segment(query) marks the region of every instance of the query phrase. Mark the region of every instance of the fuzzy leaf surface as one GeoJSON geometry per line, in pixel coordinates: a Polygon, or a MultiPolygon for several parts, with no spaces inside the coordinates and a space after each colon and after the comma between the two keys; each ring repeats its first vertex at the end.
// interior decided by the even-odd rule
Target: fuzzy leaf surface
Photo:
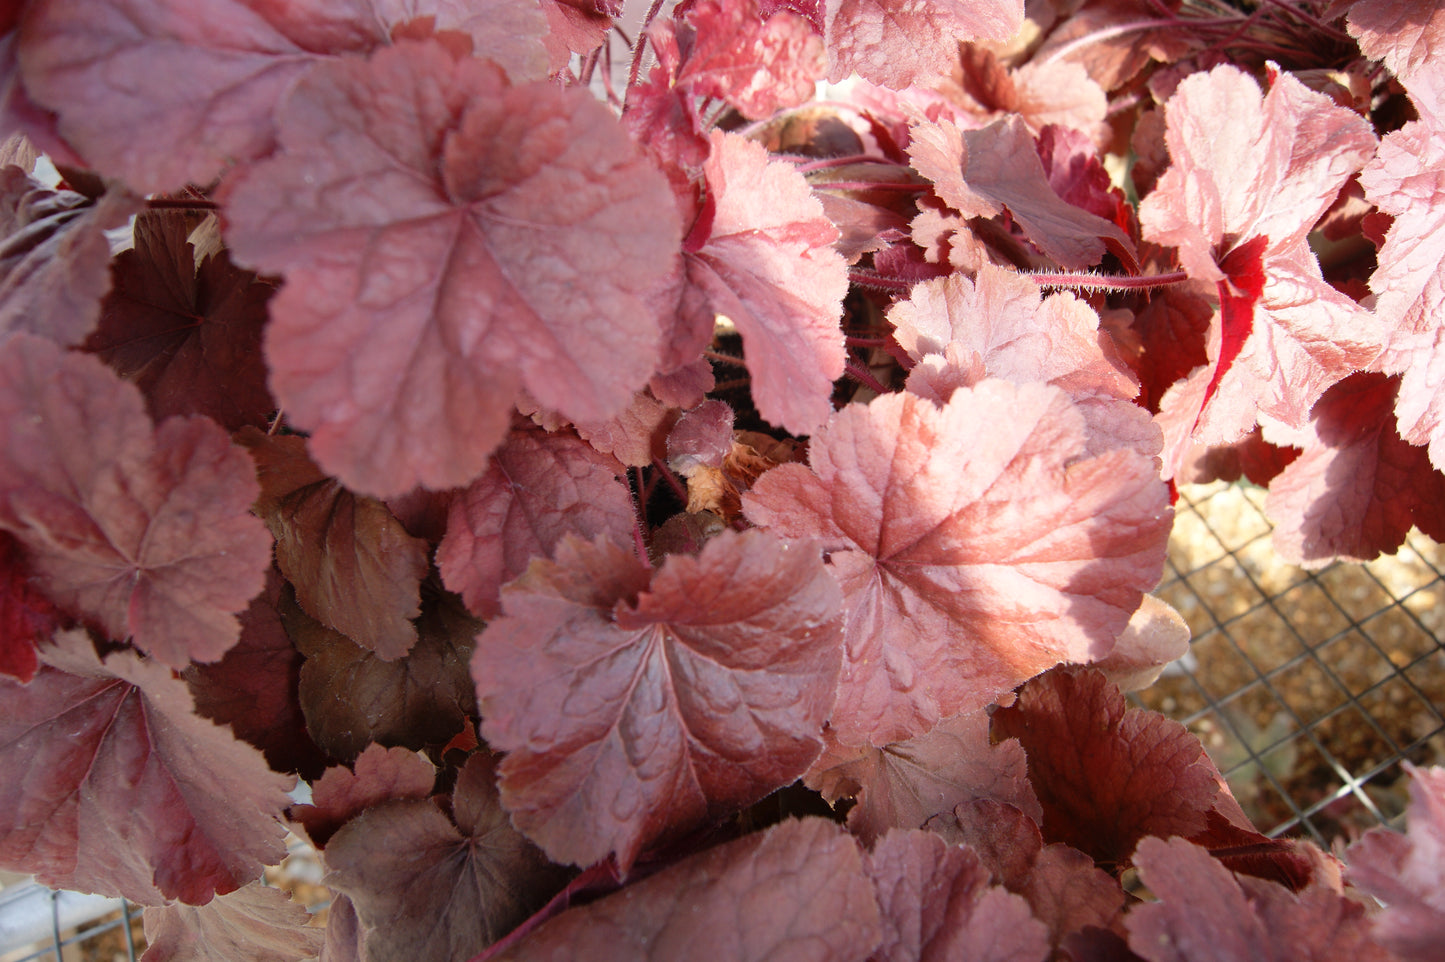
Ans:
{"type": "Polygon", "coordinates": [[[988,380],[957,390],[943,407],[910,395],[887,395],[840,411],[811,441],[808,467],[785,464],[763,475],[743,500],[747,518],[786,537],[822,540],[844,594],[846,655],[837,707],[830,723],[841,743],[881,746],[920,735],[946,716],[987,705],[1009,689],[1062,660],[1080,661],[1105,655],[1148,589],[1159,579],[1171,516],[1152,460],[1125,448],[1084,458],[1084,420],[1059,388],[988,380]]]}
{"type": "Polygon", "coordinates": [[[883,837],[865,859],[865,870],[878,891],[884,934],[882,944],[872,958],[878,962],[921,962],[925,959],[967,959],[971,962],[1042,962],[1050,955],[1046,927],[1032,916],[1026,900],[990,883],[990,874],[975,852],[965,847],[950,846],[932,832],[896,830],[883,837]]]}
{"type": "Polygon", "coordinates": [[[306,925],[311,917],[304,906],[291,900],[284,891],[255,881],[198,907],[181,904],[145,908],[144,921],[147,946],[141,962],[225,962],[242,958],[256,962],[302,962],[317,957],[324,939],[324,930],[306,925]]]}
{"type": "Polygon", "coordinates": [[[835,697],[839,661],[838,592],[814,546],[786,545],[761,531],[712,538],[697,557],[673,555],[654,574],[611,542],[564,539],[552,561],[539,560],[503,590],[503,613],[479,638],[472,662],[487,744],[510,753],[500,767],[502,798],[516,825],[556,861],[589,865],[612,853],[624,871],[647,845],[682,835],[708,818],[742,808],[800,776],[821,752],[821,728],[835,697]]]}
{"type": "Polygon", "coordinates": [[[543,904],[561,882],[561,872],[513,828],[498,800],[492,760],[483,752],[470,757],[459,775],[451,800],[451,820],[432,799],[398,799],[380,803],[351,820],[333,836],[326,849],[327,885],[346,895],[355,908],[367,962],[419,959],[463,962],[513,928],[543,904]]]}
{"type": "Polygon", "coordinates": [[[416,631],[412,622],[420,613],[420,584],[429,567],[427,543],[409,534],[381,501],[353,494],[318,469],[308,457],[306,440],[298,436],[270,436],[248,427],[238,437],[256,459],[262,491],[255,508],[276,539],[276,565],[296,590],[296,599],[307,613],[387,661],[402,657],[416,642],[416,631]]]}
{"type": "Polygon", "coordinates": [[[49,886],[121,896],[143,905],[159,905],[170,898],[197,905],[238,888],[285,855],[279,818],[292,780],[271,771],[258,751],[236,740],[229,731],[195,716],[187,688],[164,667],[128,651],[111,654],[102,664],[84,631],[63,633],[41,654],[45,665],[28,686],[0,677],[0,695],[7,707],[0,725],[0,864],[34,874],[49,886]]]}
{"type": "Polygon", "coordinates": [[[592,962],[677,962],[701,958],[724,962],[762,962],[779,959],[801,959],[810,962],[865,962],[881,940],[879,909],[855,842],[824,818],[786,822],[693,856],[605,898],[561,914],[497,957],[496,962],[573,957],[579,945],[586,945],[592,962]]]}
{"type": "Polygon", "coordinates": [[[1097,670],[1057,669],[1026,684],[1014,705],[993,713],[994,736],[1018,738],[1028,757],[1030,779],[1043,809],[1042,829],[1045,841],[1069,843],[1099,861],[1112,864],[1126,862],[1140,839],[1150,835],[1187,837],[1203,830],[1217,793],[1214,772],[1197,738],[1181,725],[1157,713],[1128,708],[1120,692],[1097,670]]]}
{"type": "Polygon", "coordinates": [[[667,183],[638,152],[610,112],[586,91],[541,83],[515,85],[491,62],[455,56],[439,41],[400,43],[363,60],[339,60],[314,69],[292,92],[278,115],[279,152],[239,173],[224,196],[229,215],[228,238],[237,261],[286,275],[287,283],[272,303],[266,346],[272,388],[296,424],[312,432],[309,447],[319,464],[353,490],[382,497],[403,493],[418,484],[435,488],[464,485],[483,472],[489,452],[502,441],[519,388],[571,420],[598,420],[620,411],[654,371],[661,337],[655,306],[646,298],[672,269],[681,237],[667,183]]]}
{"type": "Polygon", "coordinates": [[[566,533],[589,539],[602,535],[624,544],[631,538],[634,516],[630,490],[619,481],[620,464],[582,441],[563,434],[512,433],[493,456],[485,473],[453,498],[447,517],[447,532],[437,549],[436,562],[447,588],[460,593],[469,610],[485,620],[499,615],[501,585],[521,575],[534,557],[547,557],[566,533]]]}
{"type": "Polygon", "coordinates": [[[140,395],[92,357],[64,353],[51,342],[19,334],[0,347],[0,529],[10,530],[25,546],[39,586],[62,607],[95,620],[115,639],[131,638],[138,647],[175,668],[220,658],[239,638],[238,614],[261,591],[270,562],[271,538],[248,510],[258,491],[253,462],[217,425],[203,417],[172,418],[153,429],[140,395]]]}

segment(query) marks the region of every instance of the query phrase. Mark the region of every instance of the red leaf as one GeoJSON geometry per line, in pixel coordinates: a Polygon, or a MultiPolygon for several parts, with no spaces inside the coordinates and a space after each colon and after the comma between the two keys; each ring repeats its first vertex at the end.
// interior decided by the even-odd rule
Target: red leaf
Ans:
{"type": "Polygon", "coordinates": [[[17,330],[40,335],[66,345],[79,343],[91,332],[101,314],[101,300],[110,288],[110,245],[104,231],[124,225],[139,204],[136,198],[124,191],[108,192],[97,201],[68,190],[51,190],[41,186],[17,166],[0,168],[0,329],[0,340],[17,330]]]}
{"type": "Polygon", "coordinates": [[[501,613],[500,592],[502,584],[522,574],[534,557],[547,557],[566,533],[588,539],[603,535],[625,544],[631,537],[634,521],[631,493],[618,479],[618,462],[568,435],[514,432],[494,455],[486,472],[452,500],[446,534],[437,549],[436,562],[447,588],[460,593],[469,610],[487,620],[501,613]]]}
{"type": "Polygon", "coordinates": [[[324,846],[340,827],[366,810],[391,799],[427,799],[431,794],[436,778],[435,768],[423,756],[404,748],[386,748],[372,743],[357,757],[352,768],[337,766],[330,767],[312,786],[313,804],[295,806],[288,813],[291,818],[303,825],[311,842],[319,848],[324,846]]]}
{"type": "Polygon", "coordinates": [[[1043,962],[1050,954],[1046,928],[1032,915],[1024,899],[990,883],[989,872],[971,849],[947,846],[939,836],[924,831],[894,831],[880,841],[865,861],[865,870],[877,889],[883,920],[883,942],[873,957],[876,962],[919,962],[924,959],[966,959],[970,962],[1043,962]]]}
{"type": "Polygon", "coordinates": [[[878,906],[854,841],[825,819],[786,822],[694,856],[597,901],[562,913],[489,962],[515,962],[546,958],[572,958],[583,945],[591,962],[678,962],[702,958],[718,962],[760,962],[785,959],[825,959],[829,962],[865,962],[881,939],[878,906]]]}
{"type": "Polygon", "coordinates": [[[1376,365],[1386,373],[1402,375],[1397,411],[1402,438],[1416,444],[1428,444],[1432,463],[1439,467],[1445,464],[1445,397],[1431,373],[1441,365],[1440,333],[1445,313],[1445,189],[1440,172],[1445,166],[1445,127],[1434,121],[1419,121],[1385,137],[1376,156],[1360,176],[1368,199],[1395,218],[1378,255],[1379,266],[1369,281],[1376,298],[1375,308],[1389,330],[1385,349],[1376,365]]]}
{"type": "Polygon", "coordinates": [[[1133,220],[1132,210],[1122,190],[1112,185],[1109,173],[1104,167],[1093,142],[1083,131],[1091,129],[1083,124],[1062,125],[1049,122],[1039,130],[1036,147],[1051,187],[1061,199],[1115,224],[1129,234],[1133,220]]]}
{"type": "Polygon", "coordinates": [[[262,588],[271,557],[270,536],[248,510],[258,491],[253,463],[213,422],[201,417],[169,419],[153,430],[138,390],[120,381],[95,358],[65,353],[49,342],[18,334],[0,348],[0,528],[9,530],[24,544],[39,586],[61,606],[95,620],[115,639],[130,637],[138,647],[173,667],[220,658],[238,640],[240,629],[236,616],[262,588]]]}
{"type": "Polygon", "coordinates": [[[940,199],[966,216],[994,216],[1007,209],[1036,248],[1067,269],[1083,269],[1100,263],[1107,247],[1131,266],[1138,266],[1133,241],[1118,225],[1061,199],[1050,185],[1032,136],[1020,117],[1012,114],[977,130],[962,131],[949,120],[911,126],[908,153],[914,168],[934,183],[940,199]]]}
{"type": "Polygon", "coordinates": [[[42,655],[46,665],[28,686],[0,678],[0,694],[6,706],[0,726],[0,864],[35,875],[49,886],[121,896],[139,904],[158,905],[171,898],[197,905],[238,888],[285,855],[279,818],[292,780],[270,771],[259,753],[220,727],[195,717],[186,687],[167,669],[127,651],[111,654],[102,666],[84,632],[63,633],[42,655]]]}
{"type": "Polygon", "coordinates": [[[1028,757],[1029,777],[1043,807],[1042,833],[1047,841],[1062,841],[1110,865],[1125,863],[1144,836],[1192,835],[1203,830],[1217,791],[1213,771],[1197,738],[1181,725],[1157,713],[1128,708],[1120,692],[1098,670],[1058,669],[1027,684],[1012,707],[998,709],[993,715],[994,737],[1018,737],[1028,757]]]}
{"type": "Polygon", "coordinates": [[[475,694],[466,670],[478,625],[454,597],[448,596],[427,603],[417,621],[418,640],[408,654],[390,662],[313,620],[293,604],[281,608],[282,621],[296,646],[306,657],[300,672],[299,691],[301,706],[313,739],[331,756],[348,761],[356,758],[371,742],[415,748],[444,744],[476,714],[475,694]]]}
{"type": "Polygon", "coordinates": [[[0,532],[0,673],[28,683],[38,669],[36,646],[47,641],[61,625],[62,617],[52,602],[34,587],[30,570],[17,541],[8,533],[0,532]]]}
{"type": "Polygon", "coordinates": [[[136,218],[134,247],[117,255],[113,265],[114,288],[105,301],[99,327],[85,343],[85,350],[96,354],[144,393],[154,419],[181,414],[205,414],[233,432],[245,425],[263,426],[276,407],[266,386],[266,369],[261,356],[262,331],[273,286],[234,266],[224,251],[204,256],[188,241],[190,222],[178,213],[149,214],[136,218]]]}
{"type": "Polygon", "coordinates": [[[297,600],[308,614],[385,660],[400,658],[415,644],[417,635],[412,620],[420,614],[420,582],[429,569],[427,543],[408,534],[382,501],[354,495],[320,472],[307,456],[305,439],[295,436],[269,436],[247,427],[236,437],[255,457],[262,489],[255,508],[276,539],[276,565],[295,588],[297,600]]]}
{"type": "Polygon", "coordinates": [[[481,55],[493,58],[520,80],[541,76],[543,20],[534,5],[492,2],[482,14],[446,0],[342,0],[323,7],[250,0],[118,0],[97,7],[88,0],[35,0],[28,11],[20,54],[27,88],[38,101],[59,111],[61,132],[93,166],[146,193],[212,182],[229,163],[263,157],[275,144],[274,116],[279,100],[315,66],[345,52],[365,52],[387,42],[391,29],[415,17],[435,17],[435,27],[465,30],[481,55]]]}
{"type": "Polygon", "coordinates": [[[270,570],[265,588],[241,615],[241,639],[218,663],[190,665],[182,672],[195,700],[197,715],[230,727],[237,737],[262,750],[273,770],[298,773],[308,778],[320,775],[327,760],[307,732],[299,701],[299,675],[303,658],[285,633],[277,608],[284,584],[278,573],[270,570]]]}
{"type": "Polygon", "coordinates": [[[1315,569],[1338,559],[1366,562],[1398,550],[1414,525],[1435,539],[1445,540],[1445,477],[1433,467],[1425,449],[1404,442],[1397,431],[1393,409],[1400,381],[1382,374],[1356,374],[1332,387],[1314,407],[1307,429],[1289,437],[1288,442],[1305,450],[1272,481],[1265,511],[1275,526],[1272,543],[1283,560],[1315,569]]]}
{"type": "Polygon", "coordinates": [[[1145,838],[1140,844],[1136,860],[1142,880],[1159,901],[1134,906],[1126,918],[1130,948],[1150,962],[1252,962],[1263,959],[1301,962],[1387,962],[1392,956],[1371,940],[1369,921],[1362,906],[1317,881],[1297,896],[1276,883],[1234,876],[1205,851],[1183,839],[1145,838]]]}
{"type": "Polygon", "coordinates": [[[809,434],[831,414],[832,382],[843,375],[846,356],[839,320],[848,284],[846,263],[830,246],[839,236],[805,180],[789,163],[769,160],[764,148],[737,135],[715,132],[704,174],[716,208],[711,235],[699,251],[685,256],[684,303],[706,314],[709,330],[713,313],[730,317],[742,336],[753,400],[763,418],[796,434],[809,434]]]}
{"type": "Polygon", "coordinates": [[[306,925],[311,917],[304,906],[291,900],[285,892],[253,881],[234,892],[219,896],[200,908],[177,904],[144,909],[146,949],[144,962],[226,962],[243,958],[251,962],[299,962],[317,957],[324,940],[323,929],[306,925]]]}
{"type": "Polygon", "coordinates": [[[878,749],[868,746],[849,749],[831,742],[806,777],[806,785],[820,792],[831,805],[845,797],[858,798],[847,817],[848,828],[867,845],[894,828],[917,829],[934,816],[950,812],[960,804],[978,798],[989,798],[1013,805],[1039,819],[1042,813],[1028,781],[1025,756],[1017,741],[1007,740],[993,746],[989,739],[989,720],[986,712],[975,711],[947,719],[926,734],[878,749]]]}
{"type": "Polygon", "coordinates": [[[790,538],[821,538],[829,550],[831,569],[844,589],[846,657],[837,707],[830,723],[842,743],[884,745],[922,734],[944,716],[982,707],[1037,673],[1065,660],[1085,660],[1106,654],[1143,596],[1159,579],[1170,518],[1166,492],[1150,459],[1125,448],[1083,458],[1084,420],[1058,388],[990,380],[957,391],[943,408],[909,395],[888,395],[846,408],[812,438],[809,468],[785,464],[766,473],[743,500],[748,519],[790,538]]]}
{"type": "Polygon", "coordinates": [[[1373,933],[1376,940],[1405,962],[1428,962],[1437,956],[1445,934],[1445,865],[1440,854],[1445,848],[1445,768],[1418,769],[1404,763],[1411,776],[1410,788],[1411,800],[1407,815],[1408,833],[1403,836],[1383,828],[1372,829],[1347,850],[1350,883],[1385,902],[1385,910],[1374,918],[1373,933]]]}
{"type": "Polygon", "coordinates": [[[561,872],[512,827],[498,801],[491,759],[485,754],[471,755],[459,776],[450,802],[455,825],[430,798],[388,800],[364,812],[339,829],[326,848],[327,885],[347,896],[355,907],[366,959],[419,959],[464,962],[538,909],[561,883],[561,872]]]}
{"type": "Polygon", "coordinates": [[[723,533],[709,541],[697,557],[671,556],[654,575],[621,549],[601,540],[590,544],[568,537],[559,544],[554,561],[538,561],[503,591],[503,614],[481,634],[472,663],[487,743],[510,753],[500,767],[502,799],[518,828],[539,844],[554,861],[588,865],[613,853],[624,872],[646,846],[682,835],[707,821],[750,804],[800,776],[821,750],[820,731],[835,696],[838,665],[837,590],[814,548],[784,545],[766,533],[723,533]]]}
{"type": "Polygon", "coordinates": [[[273,389],[295,424],[312,431],[310,449],[320,465],[354,490],[385,497],[420,484],[437,488],[466,484],[483,471],[487,454],[502,440],[519,387],[570,419],[596,421],[621,410],[654,371],[660,335],[655,306],[646,297],[672,270],[680,237],[667,184],[637,152],[612,115],[585,90],[542,83],[512,86],[497,66],[472,58],[455,59],[441,43],[402,43],[363,60],[343,59],[316,69],[297,85],[278,115],[279,153],[240,172],[224,194],[235,257],[288,280],[272,303],[266,348],[273,389]]]}
{"type": "Polygon", "coordinates": [[[950,73],[957,62],[957,43],[968,40],[1007,40],[1018,31],[1023,22],[1024,6],[1022,0],[942,0],[925,4],[910,3],[905,0],[828,0],[825,7],[825,36],[829,57],[829,80],[836,83],[854,72],[872,82],[898,90],[911,85],[927,86],[950,73]]]}

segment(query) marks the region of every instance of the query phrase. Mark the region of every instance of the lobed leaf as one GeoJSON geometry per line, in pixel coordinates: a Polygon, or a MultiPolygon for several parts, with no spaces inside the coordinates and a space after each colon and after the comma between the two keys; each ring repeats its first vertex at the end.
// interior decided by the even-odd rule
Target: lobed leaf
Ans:
{"type": "Polygon", "coordinates": [[[292,901],[284,891],[254,881],[231,893],[222,895],[199,907],[175,904],[144,909],[146,949],[142,962],[222,962],[242,958],[255,962],[301,962],[317,957],[325,937],[322,929],[306,925],[311,917],[304,906],[292,901]]]}

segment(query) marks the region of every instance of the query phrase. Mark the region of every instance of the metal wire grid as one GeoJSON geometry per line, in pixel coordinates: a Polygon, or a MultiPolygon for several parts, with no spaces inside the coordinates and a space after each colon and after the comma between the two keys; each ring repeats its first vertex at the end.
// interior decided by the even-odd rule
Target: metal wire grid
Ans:
{"type": "Polygon", "coordinates": [[[1262,488],[1216,483],[1182,490],[1164,583],[1156,593],[1182,612],[1194,632],[1191,654],[1136,700],[1180,720],[1199,736],[1248,814],[1269,835],[1306,833],[1324,846],[1379,824],[1397,824],[1408,800],[1404,759],[1423,765],[1445,760],[1445,648],[1439,640],[1445,633],[1445,549],[1414,531],[1398,554],[1365,565],[1337,564],[1313,573],[1280,562],[1272,548],[1262,488]]]}
{"type": "MultiPolygon", "coordinates": [[[[92,954],[83,954],[82,949],[113,930],[119,930],[117,940],[127,962],[136,962],[139,950],[144,950],[145,943],[135,931],[134,924],[139,917],[139,909],[120,899],[120,908],[89,920],[75,927],[62,922],[61,903],[68,893],[42,889],[35,896],[48,900],[50,913],[50,938],[32,943],[28,949],[21,949],[16,953],[0,955],[4,962],[33,962],[53,959],[58,962],[97,957],[92,954]]],[[[13,889],[0,892],[0,911],[4,910],[5,896],[14,896],[17,892],[13,889]]],[[[112,954],[112,958],[121,958],[120,954],[112,954]]],[[[41,888],[32,884],[26,888],[41,888]]]]}

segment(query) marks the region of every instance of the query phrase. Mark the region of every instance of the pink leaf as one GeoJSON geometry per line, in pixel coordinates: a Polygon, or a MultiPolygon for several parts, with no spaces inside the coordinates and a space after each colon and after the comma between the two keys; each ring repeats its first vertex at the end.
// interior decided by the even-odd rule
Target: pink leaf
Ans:
{"type": "Polygon", "coordinates": [[[1010,115],[977,130],[962,131],[949,120],[910,127],[909,155],[915,169],[933,182],[941,199],[966,216],[993,216],[1007,208],[1029,239],[1039,250],[1067,269],[1083,269],[1100,263],[1107,247],[1131,266],[1138,260],[1132,239],[1116,224],[1062,200],[1052,189],[1028,128],[1018,116],[1010,115]]]}
{"type": "Polygon", "coordinates": [[[1280,556],[1290,562],[1315,569],[1337,559],[1367,562],[1398,549],[1413,526],[1438,539],[1445,539],[1445,478],[1433,467],[1424,448],[1405,443],[1397,432],[1393,410],[1400,381],[1381,374],[1357,374],[1333,386],[1314,407],[1306,429],[1288,440],[1305,450],[1272,481],[1265,510],[1275,526],[1273,542],[1280,556]]]}
{"type": "Polygon", "coordinates": [[[390,30],[415,17],[431,17],[434,26],[466,31],[482,55],[495,59],[518,80],[541,76],[543,19],[533,4],[490,2],[484,14],[454,0],[337,0],[320,7],[253,0],[121,0],[96,6],[88,0],[37,0],[28,11],[20,52],[26,87],[38,101],[59,111],[61,132],[95,166],[145,193],[212,182],[229,163],[263,157],[275,144],[274,117],[278,102],[314,67],[338,54],[369,51],[388,42],[390,30]]]}
{"type": "Polygon", "coordinates": [[[1058,669],[1027,684],[1012,707],[998,709],[993,716],[995,737],[1018,737],[1028,757],[1029,776],[1043,808],[1042,832],[1046,840],[1064,842],[1107,864],[1121,864],[1128,860],[1140,838],[1150,835],[1191,835],[1203,830],[1217,791],[1212,768],[1199,741],[1185,727],[1157,713],[1128,708],[1118,690],[1098,670],[1058,669]]]}
{"type": "Polygon", "coordinates": [[[873,957],[878,962],[919,962],[924,959],[967,959],[971,962],[1041,962],[1050,956],[1046,929],[1031,913],[1024,899],[990,883],[989,873],[972,849],[948,846],[939,836],[924,831],[894,831],[882,839],[865,861],[865,870],[877,889],[883,920],[883,943],[873,957]]]}
{"type": "Polygon", "coordinates": [[[11,531],[25,546],[39,585],[61,606],[96,620],[114,639],[132,638],[137,646],[173,667],[220,658],[240,637],[236,616],[261,589],[270,560],[270,536],[248,510],[258,491],[253,463],[214,423],[202,417],[172,418],[153,429],[138,390],[121,382],[95,358],[64,353],[50,342],[19,334],[0,347],[0,528],[11,531]]]}
{"type": "Polygon", "coordinates": [[[255,962],[301,962],[317,957],[324,939],[323,929],[306,925],[311,917],[304,906],[291,900],[283,890],[266,886],[257,880],[199,907],[176,904],[144,909],[146,947],[143,962],[223,962],[243,958],[255,962]]]}
{"type": "Polygon", "coordinates": [[[431,799],[396,799],[371,807],[339,829],[326,848],[327,885],[347,896],[354,905],[368,959],[416,958],[446,962],[464,962],[538,909],[561,883],[561,872],[513,828],[498,801],[492,760],[484,753],[471,756],[458,776],[451,800],[452,820],[431,799]]]}
{"type": "Polygon", "coordinates": [[[763,418],[796,434],[809,434],[823,423],[831,411],[832,382],[842,375],[846,356],[839,320],[847,287],[846,263],[830,246],[840,234],[826,217],[804,178],[785,162],[769,160],[763,148],[739,136],[715,131],[704,174],[716,208],[711,234],[699,251],[686,257],[686,286],[701,295],[694,309],[717,314],[728,316],[742,335],[754,402],[763,418]]]}
{"type": "Polygon", "coordinates": [[[0,168],[0,235],[5,240],[0,252],[0,341],[16,330],[40,335],[65,345],[79,344],[92,331],[101,315],[101,301],[111,287],[110,246],[104,231],[123,226],[138,206],[138,199],[123,191],[108,192],[96,200],[68,190],[49,190],[36,182],[17,166],[0,168]]]}
{"type": "Polygon", "coordinates": [[[893,828],[917,829],[934,816],[951,812],[956,806],[976,798],[990,798],[1013,805],[1037,819],[1042,814],[1028,781],[1025,756],[1017,741],[1007,740],[995,745],[990,743],[988,715],[981,710],[946,719],[926,734],[878,749],[868,746],[850,749],[831,743],[804,780],[808,786],[820,792],[831,805],[846,797],[857,797],[847,819],[848,828],[866,844],[871,844],[893,828]]]}
{"type": "Polygon", "coordinates": [[[125,650],[100,662],[86,633],[62,633],[43,656],[46,665],[28,686],[0,678],[0,693],[7,707],[0,725],[0,864],[34,874],[50,886],[122,896],[140,904],[157,905],[170,898],[197,905],[242,886],[285,855],[279,818],[292,780],[270,771],[258,751],[234,739],[227,730],[195,717],[187,688],[164,667],[125,650]]]}
{"type": "Polygon", "coordinates": [[[1420,769],[1404,763],[1411,776],[1410,789],[1411,800],[1407,815],[1408,834],[1402,836],[1384,828],[1373,829],[1347,850],[1350,883],[1385,902],[1386,909],[1374,918],[1373,937],[1405,962],[1427,962],[1436,955],[1445,936],[1445,802],[1445,770],[1438,767],[1420,769]]]}
{"type": "Polygon", "coordinates": [[[865,962],[881,939],[878,905],[855,842],[827,820],[813,818],[799,821],[791,820],[691,857],[607,897],[557,916],[491,962],[573,957],[581,945],[592,962],[684,962],[702,957],[717,962],[761,962],[786,959],[818,959],[830,962],[865,962]]]}
{"type": "Polygon", "coordinates": [[[1389,70],[1407,84],[1423,68],[1442,65],[1440,51],[1445,45],[1445,10],[1432,0],[1356,0],[1350,7],[1348,23],[1351,34],[1358,39],[1362,53],[1369,59],[1382,61],[1389,70]]]}
{"type": "Polygon", "coordinates": [[[566,533],[589,539],[602,535],[624,544],[631,538],[634,518],[631,496],[626,486],[618,481],[618,462],[576,439],[560,434],[539,435],[514,432],[494,455],[486,472],[452,500],[446,534],[437,549],[436,563],[448,588],[461,594],[469,610],[482,618],[492,618],[501,612],[500,591],[503,584],[522,574],[533,558],[548,556],[566,533]]]}
{"type": "Polygon", "coordinates": [[[337,766],[330,767],[312,786],[313,804],[294,806],[288,814],[305,827],[306,833],[314,845],[323,848],[339,828],[365,810],[392,799],[426,799],[431,795],[436,776],[435,769],[424,756],[403,748],[385,748],[378,744],[371,744],[357,757],[352,768],[337,766]]]}
{"type": "Polygon", "coordinates": [[[1150,595],[1145,597],[1111,652],[1104,659],[1093,662],[1091,666],[1103,672],[1110,682],[1125,692],[1140,690],[1153,684],[1168,664],[1182,657],[1188,652],[1191,635],[1189,627],[1181,615],[1166,602],[1150,595]]]}
{"type": "Polygon", "coordinates": [[[697,557],[672,555],[655,574],[609,542],[563,539],[552,561],[538,561],[503,591],[503,614],[482,633],[472,662],[487,744],[510,753],[500,767],[502,799],[517,826],[557,861],[588,865],[613,853],[624,872],[646,846],[673,838],[756,800],[797,778],[820,753],[822,725],[835,696],[838,665],[837,590],[813,548],[785,545],[766,533],[724,533],[710,540],[697,557]]]}
{"type": "Polygon", "coordinates": [[[1392,956],[1371,940],[1369,921],[1363,906],[1316,882],[1297,896],[1276,883],[1234,876],[1204,850],[1181,838],[1146,838],[1140,843],[1136,859],[1141,879],[1158,900],[1136,906],[1126,917],[1130,948],[1149,962],[1252,962],[1258,960],[1301,962],[1387,962],[1392,956]]]}
{"type": "Polygon", "coordinates": [[[661,331],[648,293],[671,272],[680,237],[667,184],[636,151],[609,111],[585,91],[541,83],[515,86],[490,62],[454,57],[437,41],[398,44],[365,60],[345,59],[317,68],[297,86],[278,115],[279,153],[240,172],[225,195],[233,254],[253,266],[286,274],[287,284],[273,302],[266,346],[273,390],[296,424],[312,431],[310,449],[321,466],[354,490],[386,497],[420,484],[438,488],[465,484],[482,472],[487,454],[502,440],[519,387],[570,419],[598,420],[619,411],[654,371],[661,331]]]}
{"type": "Polygon", "coordinates": [[[893,0],[827,0],[825,7],[825,36],[829,58],[829,81],[838,82],[853,72],[872,82],[898,90],[916,84],[924,87],[949,74],[957,62],[957,42],[968,40],[1008,40],[1023,23],[1024,5],[1022,0],[943,0],[922,4],[893,0]]]}
{"type": "Polygon", "coordinates": [[[943,717],[987,705],[1008,690],[1062,660],[1085,660],[1104,655],[1160,574],[1170,518],[1166,493],[1149,458],[1124,449],[1084,458],[1084,420],[1057,388],[987,380],[972,388],[960,388],[943,408],[909,395],[889,395],[846,408],[811,439],[810,466],[784,465],[767,472],[743,500],[748,519],[790,538],[820,538],[830,552],[830,567],[844,590],[846,658],[832,727],[842,743],[884,745],[924,733],[943,717]]]}

